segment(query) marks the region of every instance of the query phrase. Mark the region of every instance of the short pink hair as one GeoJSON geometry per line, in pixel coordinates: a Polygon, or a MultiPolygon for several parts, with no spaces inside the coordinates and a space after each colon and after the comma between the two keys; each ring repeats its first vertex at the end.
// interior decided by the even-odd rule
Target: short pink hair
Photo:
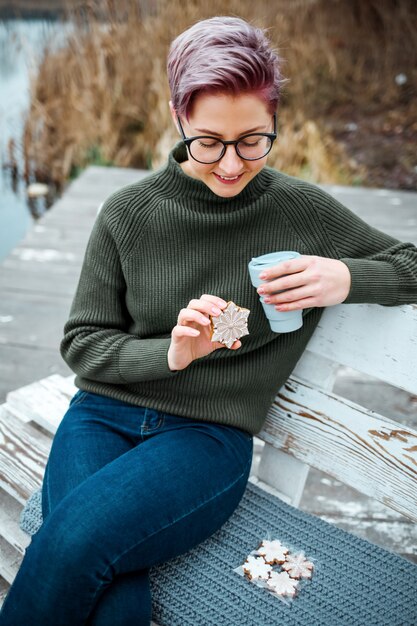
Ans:
{"type": "Polygon", "coordinates": [[[229,93],[235,95],[243,93],[255,93],[264,99],[271,113],[275,112],[279,99],[281,86],[284,82],[280,70],[280,58],[267,37],[265,30],[253,26],[242,19],[236,17],[218,16],[198,22],[179,35],[171,44],[168,56],[167,70],[172,102],[177,114],[188,119],[195,97],[202,93],[229,93]]]}

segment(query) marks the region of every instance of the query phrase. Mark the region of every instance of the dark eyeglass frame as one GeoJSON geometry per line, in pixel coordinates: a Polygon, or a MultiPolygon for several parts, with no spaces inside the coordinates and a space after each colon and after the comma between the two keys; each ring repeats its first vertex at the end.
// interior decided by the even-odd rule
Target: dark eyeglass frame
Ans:
{"type": "Polygon", "coordinates": [[[220,161],[223,157],[226,151],[228,145],[234,145],[236,153],[241,159],[249,161],[255,161],[264,158],[271,150],[274,142],[277,138],[277,126],[276,113],[273,114],[274,125],[274,129],[272,133],[250,133],[242,136],[236,140],[225,141],[217,137],[206,135],[186,137],[179,117],[180,116],[176,115],[183,141],[188,149],[190,156],[196,161],[203,164],[211,164],[220,161]],[[190,147],[191,143],[198,139],[212,139],[224,145],[220,156],[216,159],[212,161],[200,161],[193,156],[190,147]],[[247,138],[254,136],[264,136],[269,138],[271,142],[270,146],[267,152],[260,157],[252,158],[248,158],[241,155],[238,148],[238,144],[247,138]]]}

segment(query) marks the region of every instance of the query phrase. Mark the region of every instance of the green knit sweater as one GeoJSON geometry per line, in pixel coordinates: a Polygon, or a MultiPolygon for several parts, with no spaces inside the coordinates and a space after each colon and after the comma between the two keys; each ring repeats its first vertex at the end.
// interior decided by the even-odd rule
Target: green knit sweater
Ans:
{"type": "Polygon", "coordinates": [[[318,322],[323,308],[305,309],[302,328],[292,333],[278,334],[271,332],[256,290],[251,284],[246,266],[252,257],[279,250],[295,250],[303,254],[340,259],[348,266],[352,277],[351,289],[346,302],[396,305],[417,301],[417,250],[411,243],[403,243],[372,228],[319,188],[266,167],[235,197],[223,198],[216,195],[202,182],[186,175],[178,164],[187,158],[185,147],[179,142],[172,151],[166,165],[142,179],[115,192],[106,200],[95,222],[87,248],[77,289],[61,345],[61,355],[76,374],[76,385],[82,389],[172,414],[235,426],[255,434],[260,430],[273,399],[295,366],[318,322]],[[249,335],[242,337],[242,347],[235,351],[221,349],[193,362],[184,370],[173,372],[168,367],[167,356],[172,331],[180,310],[205,293],[215,295],[249,309],[249,335]]]}

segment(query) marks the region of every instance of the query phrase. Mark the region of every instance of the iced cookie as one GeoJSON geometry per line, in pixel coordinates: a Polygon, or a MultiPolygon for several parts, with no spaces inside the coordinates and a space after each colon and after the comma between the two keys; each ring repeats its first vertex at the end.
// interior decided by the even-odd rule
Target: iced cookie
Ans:
{"type": "Polygon", "coordinates": [[[285,561],[288,550],[285,546],[283,546],[279,540],[267,541],[269,540],[263,540],[260,547],[258,548],[257,553],[264,556],[266,563],[271,564],[280,564],[285,561]]]}
{"type": "Polygon", "coordinates": [[[220,342],[224,344],[230,349],[236,340],[245,335],[249,334],[247,322],[250,310],[245,308],[240,307],[231,301],[229,301],[226,307],[219,316],[210,316],[212,333],[211,338],[211,342],[220,342]]]}
{"type": "Polygon", "coordinates": [[[287,571],[289,575],[293,578],[297,579],[304,578],[311,578],[312,574],[313,567],[313,563],[307,560],[303,552],[297,554],[289,554],[287,555],[285,563],[283,563],[282,568],[287,571]]]}
{"type": "Polygon", "coordinates": [[[283,596],[294,596],[296,592],[298,585],[298,581],[293,579],[289,576],[287,572],[272,572],[267,582],[267,587],[273,591],[277,594],[283,596]]]}
{"type": "Polygon", "coordinates": [[[251,580],[267,580],[270,572],[272,572],[272,568],[266,563],[262,557],[248,556],[243,566],[243,570],[247,576],[251,580]]]}

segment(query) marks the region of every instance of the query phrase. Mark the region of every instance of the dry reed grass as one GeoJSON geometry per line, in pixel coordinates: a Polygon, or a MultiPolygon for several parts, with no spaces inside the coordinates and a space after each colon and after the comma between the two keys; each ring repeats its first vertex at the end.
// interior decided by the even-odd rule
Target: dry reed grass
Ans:
{"type": "Polygon", "coordinates": [[[177,137],[168,109],[169,94],[165,68],[169,43],[175,36],[195,21],[216,15],[238,15],[268,29],[271,39],[285,60],[283,71],[290,79],[284,93],[279,113],[280,137],[271,155],[270,164],[294,175],[299,175],[318,182],[350,183],[366,176],[366,172],[349,159],[332,137],[326,123],[328,117],[336,107],[346,104],[369,113],[385,107],[392,108],[415,94],[417,81],[417,33],[412,21],[416,14],[415,0],[330,0],[259,0],[255,3],[248,0],[212,0],[209,7],[203,0],[185,0],[181,5],[165,0],[142,2],[131,0],[91,0],[83,11],[72,11],[69,16],[76,28],[64,48],[56,52],[47,50],[32,86],[31,106],[25,130],[26,177],[55,184],[58,188],[90,162],[136,167],[156,167],[163,162],[177,137]],[[407,84],[400,88],[393,78],[400,73],[407,73],[407,84]]]}

